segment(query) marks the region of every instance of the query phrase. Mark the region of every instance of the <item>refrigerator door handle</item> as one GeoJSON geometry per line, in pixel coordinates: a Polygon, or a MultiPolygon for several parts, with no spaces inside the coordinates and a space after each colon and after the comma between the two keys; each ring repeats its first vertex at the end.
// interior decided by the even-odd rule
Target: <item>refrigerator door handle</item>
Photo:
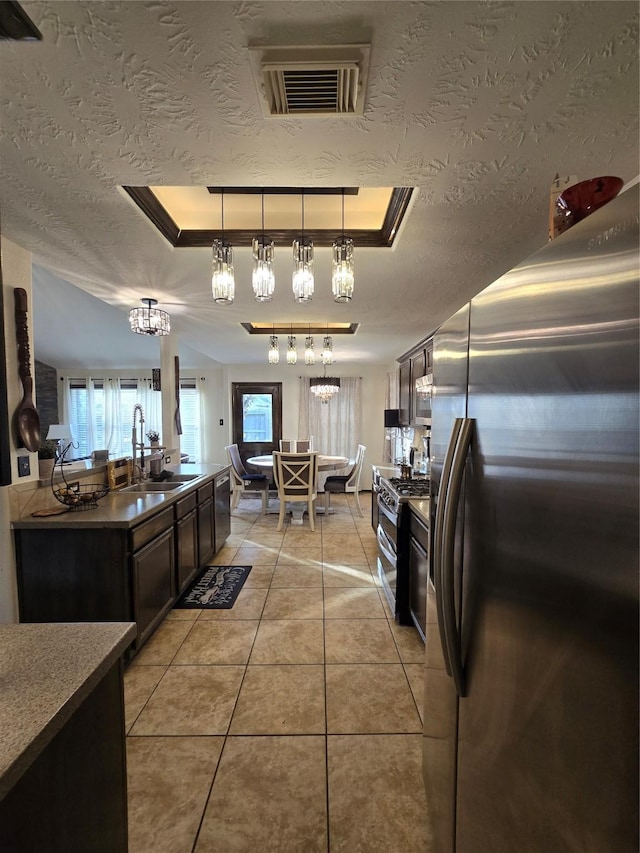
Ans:
{"type": "Polygon", "coordinates": [[[445,642],[446,642],[445,659],[448,663],[458,696],[465,697],[465,681],[462,660],[460,632],[456,623],[454,568],[454,558],[456,523],[462,485],[473,432],[473,419],[460,419],[460,429],[454,453],[449,486],[446,497],[442,535],[442,567],[441,572],[442,600],[445,642]]]}
{"type": "Polygon", "coordinates": [[[442,572],[442,559],[443,551],[442,547],[446,501],[451,479],[451,472],[455,450],[462,425],[462,419],[456,418],[453,424],[450,440],[446,451],[442,469],[436,512],[434,535],[434,583],[436,595],[436,603],[439,633],[447,674],[452,675],[448,658],[444,619],[442,572]]]}

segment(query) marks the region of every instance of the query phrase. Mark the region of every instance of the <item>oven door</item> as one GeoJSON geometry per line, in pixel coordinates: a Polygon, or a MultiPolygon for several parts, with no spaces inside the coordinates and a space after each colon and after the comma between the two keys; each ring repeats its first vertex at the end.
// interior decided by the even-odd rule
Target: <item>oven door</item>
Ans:
{"type": "Polygon", "coordinates": [[[377,534],[378,553],[377,562],[378,574],[384,590],[390,609],[395,618],[396,612],[397,562],[396,540],[397,536],[397,517],[380,499],[378,503],[379,515],[377,534]]]}

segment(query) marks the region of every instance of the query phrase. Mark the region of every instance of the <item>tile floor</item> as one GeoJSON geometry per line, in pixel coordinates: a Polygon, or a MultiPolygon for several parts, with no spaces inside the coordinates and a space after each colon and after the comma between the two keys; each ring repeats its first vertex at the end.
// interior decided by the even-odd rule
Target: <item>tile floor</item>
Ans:
{"type": "Polygon", "coordinates": [[[369,517],[358,516],[352,496],[337,495],[331,500],[336,514],[317,518],[316,531],[311,533],[306,516],[303,527],[288,525],[278,534],[277,515],[260,515],[260,500],[243,496],[232,516],[232,534],[215,560],[216,564],[252,564],[252,570],[232,610],[173,610],[125,673],[128,767],[130,853],[285,853],[425,853],[429,849],[421,768],[421,707],[423,646],[414,629],[395,626],[375,577],[376,544],[369,517]]]}

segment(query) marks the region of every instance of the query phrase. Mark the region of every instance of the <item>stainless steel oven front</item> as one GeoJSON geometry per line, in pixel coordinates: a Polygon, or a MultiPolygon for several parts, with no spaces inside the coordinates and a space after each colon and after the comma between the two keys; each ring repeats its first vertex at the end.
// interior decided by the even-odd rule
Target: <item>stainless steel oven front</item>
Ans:
{"type": "Polygon", "coordinates": [[[397,613],[397,598],[398,536],[398,514],[382,500],[378,494],[378,523],[377,532],[378,554],[377,560],[378,574],[390,607],[395,617],[397,613]]]}

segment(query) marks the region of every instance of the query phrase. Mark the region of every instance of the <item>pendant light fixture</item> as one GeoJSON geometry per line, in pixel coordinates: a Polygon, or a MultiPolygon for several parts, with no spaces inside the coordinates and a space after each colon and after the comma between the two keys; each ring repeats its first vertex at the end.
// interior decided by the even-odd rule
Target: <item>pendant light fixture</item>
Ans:
{"type": "Polygon", "coordinates": [[[231,246],[224,238],[224,188],[221,188],[221,239],[213,241],[212,290],[214,301],[221,305],[229,305],[234,302],[235,286],[233,260],[233,251],[231,246]]]}
{"type": "Polygon", "coordinates": [[[278,364],[280,358],[278,337],[275,335],[270,335],[270,345],[268,353],[268,364],[278,364]]]}
{"type": "Polygon", "coordinates": [[[321,377],[312,377],[310,380],[310,391],[314,396],[319,397],[322,403],[328,403],[332,398],[340,389],[340,378],[334,377],[327,377],[324,375],[321,377]]]}
{"type": "Polygon", "coordinates": [[[304,237],[304,188],[301,192],[302,206],[302,221],[301,236],[293,241],[293,273],[292,282],[294,297],[296,301],[304,303],[311,301],[314,290],[313,259],[314,253],[312,241],[304,237]]]}
{"type": "Polygon", "coordinates": [[[323,340],[323,347],[321,359],[323,365],[329,365],[333,363],[334,359],[333,355],[333,351],[332,336],[326,335],[323,340]]]}
{"type": "MultiPolygon", "coordinates": [[[[286,356],[286,360],[287,364],[292,365],[297,364],[297,346],[296,337],[291,334],[288,338],[288,346],[286,356]]],[[[291,329],[292,332],[292,326],[291,329]]]]}
{"type": "Polygon", "coordinates": [[[335,302],[350,302],[353,296],[354,287],[353,242],[351,238],[345,237],[344,230],[344,215],[345,195],[344,188],[342,188],[342,235],[333,242],[332,247],[333,254],[332,269],[332,289],[335,302]]]}
{"type": "Polygon", "coordinates": [[[305,339],[305,351],[304,355],[305,365],[311,365],[315,364],[315,358],[314,339],[310,332],[310,326],[309,328],[309,335],[305,339]]]}
{"type": "Polygon", "coordinates": [[[272,300],[275,288],[275,278],[273,269],[274,251],[274,242],[264,236],[264,191],[262,197],[262,232],[260,236],[254,237],[252,242],[253,256],[253,267],[252,282],[255,299],[260,302],[268,302],[272,300]]]}
{"type": "Polygon", "coordinates": [[[144,298],[140,301],[147,307],[131,309],[129,315],[130,326],[132,331],[137,334],[152,336],[162,336],[170,334],[170,318],[168,313],[152,306],[157,305],[157,300],[150,298],[144,298]]]}

